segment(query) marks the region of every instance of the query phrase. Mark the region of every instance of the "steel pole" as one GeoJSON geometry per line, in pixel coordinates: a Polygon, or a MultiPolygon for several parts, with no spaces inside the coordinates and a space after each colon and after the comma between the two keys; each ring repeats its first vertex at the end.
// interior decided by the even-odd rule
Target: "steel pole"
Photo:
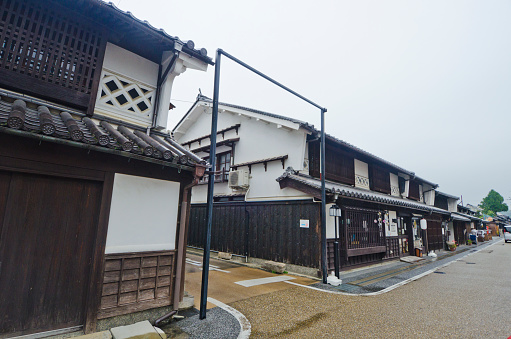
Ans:
{"type": "Polygon", "coordinates": [[[325,140],[324,121],[325,109],[321,109],[321,154],[320,158],[321,166],[321,227],[321,256],[322,276],[322,280],[325,285],[327,282],[327,259],[326,236],[326,203],[325,180],[325,140]]]}
{"type": "Polygon", "coordinates": [[[214,185],[216,166],[216,140],[217,132],[218,110],[219,85],[220,79],[220,67],[221,49],[217,50],[215,65],[214,85],[213,104],[213,109],[212,114],[210,144],[209,160],[211,164],[208,179],[207,214],[207,223],[204,242],[204,248],[201,292],[200,309],[199,319],[206,319],[207,300],[209,269],[211,238],[211,234],[213,211],[213,205],[214,185]]]}
{"type": "Polygon", "coordinates": [[[338,233],[338,216],[335,216],[335,233],[334,252],[334,260],[335,270],[335,274],[338,279],[340,278],[339,265],[339,252],[338,233]]]}

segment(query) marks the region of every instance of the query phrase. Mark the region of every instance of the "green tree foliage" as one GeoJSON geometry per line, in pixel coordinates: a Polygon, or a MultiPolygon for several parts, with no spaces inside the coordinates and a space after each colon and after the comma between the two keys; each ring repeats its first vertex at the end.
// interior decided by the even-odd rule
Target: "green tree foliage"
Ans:
{"type": "Polygon", "coordinates": [[[497,212],[508,211],[508,205],[504,203],[504,198],[499,193],[492,189],[479,205],[483,209],[483,213],[491,216],[495,216],[497,212]]]}

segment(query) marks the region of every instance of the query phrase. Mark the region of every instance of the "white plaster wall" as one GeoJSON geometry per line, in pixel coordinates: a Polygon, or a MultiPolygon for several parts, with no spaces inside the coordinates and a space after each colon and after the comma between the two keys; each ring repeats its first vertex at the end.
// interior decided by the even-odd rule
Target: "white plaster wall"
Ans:
{"type": "Polygon", "coordinates": [[[448,231],[450,231],[450,234],[448,238],[447,236],[447,241],[455,241],[454,229],[453,222],[449,222],[448,225],[448,231]]]}
{"type": "Polygon", "coordinates": [[[398,236],[397,222],[392,221],[395,220],[397,221],[397,212],[395,211],[388,211],[389,217],[389,222],[388,226],[386,223],[385,228],[385,232],[386,236],[398,236]]]}
{"type": "Polygon", "coordinates": [[[436,193],[434,190],[430,190],[426,192],[425,191],[424,196],[425,202],[427,205],[434,206],[436,193]]]}
{"type": "Polygon", "coordinates": [[[175,249],[180,183],[120,174],[115,174],[105,253],[118,253],[169,250],[175,249]]]}
{"type": "Polygon", "coordinates": [[[103,67],[134,79],[156,87],[159,65],[138,55],[111,43],[107,43],[103,65],[103,67]]]}
{"type": "Polygon", "coordinates": [[[419,200],[420,202],[424,202],[423,190],[423,186],[421,185],[419,185],[419,195],[420,199],[419,200]]]}
{"type": "MultiPolygon", "coordinates": [[[[391,186],[394,186],[398,188],[398,192],[399,190],[399,183],[398,176],[396,174],[392,173],[390,173],[390,182],[391,186]]],[[[400,196],[400,194],[398,193],[396,194],[392,194],[395,196],[400,196]]]]}
{"type": "MultiPolygon", "coordinates": [[[[266,171],[263,164],[251,165],[250,186],[247,195],[247,200],[262,200],[301,199],[311,197],[294,189],[281,189],[276,179],[284,173],[285,168],[290,166],[297,170],[302,170],[305,156],[307,132],[302,129],[292,130],[288,121],[285,126],[279,128],[277,124],[254,117],[250,117],[226,109],[219,109],[218,131],[237,124],[241,125],[236,136],[234,131],[225,132],[225,139],[236,137],[240,138],[239,142],[236,142],[233,160],[234,164],[249,162],[279,156],[288,155],[283,168],[281,161],[268,162],[266,171]]],[[[193,123],[178,140],[181,143],[210,134],[211,124],[211,111],[209,107],[196,107],[200,112],[199,117],[193,117],[193,123]]],[[[206,201],[207,188],[198,187],[192,188],[192,202],[197,203],[206,201]]],[[[215,194],[230,194],[243,192],[229,189],[226,182],[221,184],[215,184],[215,194]]],[[[209,145],[209,140],[204,140],[200,146],[209,145]]],[[[192,148],[198,148],[198,143],[193,143],[192,148]]],[[[218,135],[217,141],[222,141],[222,135],[218,135]]],[[[247,170],[248,166],[237,168],[247,170]]]]}
{"type": "MultiPolygon", "coordinates": [[[[368,164],[357,159],[354,159],[354,164],[355,176],[361,176],[369,179],[368,166],[368,164]]],[[[355,180],[355,187],[361,187],[359,188],[369,189],[369,185],[365,185],[361,183],[357,182],[357,180],[355,180]]]]}
{"type": "Polygon", "coordinates": [[[368,164],[357,159],[354,159],[354,164],[355,174],[358,175],[365,176],[363,177],[369,178],[368,168],[368,164]]]}
{"type": "Polygon", "coordinates": [[[448,203],[448,211],[451,212],[457,212],[457,203],[458,199],[453,199],[449,198],[447,199],[448,203]]]}

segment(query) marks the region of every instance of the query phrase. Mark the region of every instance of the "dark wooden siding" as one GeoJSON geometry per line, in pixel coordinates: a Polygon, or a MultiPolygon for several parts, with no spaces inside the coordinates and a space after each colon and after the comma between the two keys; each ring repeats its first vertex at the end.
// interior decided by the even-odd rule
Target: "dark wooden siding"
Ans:
{"type": "Polygon", "coordinates": [[[105,318],[140,311],[151,308],[170,305],[172,301],[172,289],[175,278],[175,251],[161,251],[159,252],[145,252],[107,255],[105,259],[105,267],[100,310],[98,318],[105,318]]]}
{"type": "Polygon", "coordinates": [[[28,0],[14,1],[0,1],[0,84],[12,89],[39,96],[73,106],[83,108],[87,107],[94,90],[94,81],[99,78],[106,41],[101,30],[68,11],[63,10],[44,1],[32,1],[28,0]]]}
{"type": "Polygon", "coordinates": [[[1,222],[0,260],[2,268],[0,279],[0,333],[24,333],[36,330],[41,331],[62,327],[78,326],[84,323],[90,275],[102,193],[102,183],[93,181],[11,172],[0,172],[0,217],[1,222]]]}
{"type": "Polygon", "coordinates": [[[369,167],[369,171],[370,186],[371,190],[389,194],[391,193],[390,180],[390,171],[383,167],[372,164],[369,167]]]}
{"type": "Polygon", "coordinates": [[[438,208],[445,209],[443,210],[448,210],[448,199],[444,196],[436,196],[435,198],[435,202],[434,206],[438,208]]]}
{"type": "Polygon", "coordinates": [[[433,251],[440,250],[444,248],[442,232],[442,217],[438,215],[434,214],[433,215],[424,217],[427,221],[427,237],[428,247],[429,251],[433,251]]]}
{"type": "Polygon", "coordinates": [[[414,180],[410,180],[409,183],[409,191],[408,198],[418,201],[420,200],[419,182],[418,184],[418,182],[414,180]]]}
{"type": "MultiPolygon", "coordinates": [[[[214,204],[211,244],[211,250],[221,251],[281,262],[316,268],[320,268],[320,205],[311,201],[281,201],[277,202],[240,202],[218,203],[214,204]],[[306,219],[310,221],[310,228],[300,228],[300,219],[306,219]]],[[[191,210],[188,244],[192,246],[203,247],[206,221],[206,204],[193,204],[191,210]]]]}
{"type": "MultiPolygon", "coordinates": [[[[342,151],[337,147],[328,144],[326,145],[325,160],[326,158],[325,165],[326,179],[346,184],[355,185],[354,158],[352,155],[342,151]]],[[[309,143],[309,152],[310,174],[315,177],[320,177],[320,145],[319,141],[309,143]]]]}

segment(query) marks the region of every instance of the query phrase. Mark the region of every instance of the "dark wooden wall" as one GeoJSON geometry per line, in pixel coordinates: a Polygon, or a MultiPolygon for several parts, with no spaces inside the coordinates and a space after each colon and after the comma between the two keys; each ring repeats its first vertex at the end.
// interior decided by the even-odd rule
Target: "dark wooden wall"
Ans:
{"type": "Polygon", "coordinates": [[[444,248],[444,244],[442,232],[442,217],[438,215],[434,214],[432,215],[424,217],[427,221],[427,238],[429,252],[430,251],[440,250],[444,248]]]}
{"type": "Polygon", "coordinates": [[[98,318],[105,318],[140,311],[151,308],[172,304],[172,291],[175,275],[175,251],[152,252],[117,254],[107,255],[105,261],[105,269],[100,310],[98,318]]]}
{"type": "MultiPolygon", "coordinates": [[[[335,181],[351,185],[355,185],[354,156],[344,151],[339,147],[326,143],[325,161],[325,165],[326,179],[335,181]]],[[[310,172],[313,177],[320,177],[320,145],[319,141],[309,142],[309,152],[310,172]]]]}
{"type": "MultiPolygon", "coordinates": [[[[1,245],[2,274],[0,278],[0,298],[7,298],[0,301],[0,315],[4,316],[6,308],[12,311],[13,322],[7,319],[4,327],[0,316],[0,332],[47,330],[71,326],[75,324],[84,325],[86,332],[94,331],[102,295],[106,237],[114,173],[120,173],[178,182],[183,186],[191,183],[193,176],[190,171],[178,171],[178,169],[126,158],[121,156],[0,133],[0,231],[11,238],[17,236],[13,241],[1,245]],[[44,291],[37,287],[32,296],[25,297],[13,292],[4,293],[5,280],[11,289],[31,281],[46,283],[48,287],[59,281],[60,274],[66,275],[74,285],[60,284],[52,297],[64,307],[55,307],[56,314],[39,307],[35,298],[43,298],[43,305],[55,305],[55,301],[49,302],[44,291]],[[27,273],[21,268],[13,274],[6,274],[8,261],[19,260],[16,264],[25,265],[22,260],[40,261],[41,271],[27,267],[27,273]],[[18,211],[18,217],[25,216],[31,222],[23,223],[8,223],[18,228],[3,227],[6,210],[18,211]],[[16,190],[18,204],[13,204],[6,192],[10,187],[24,187],[16,190]],[[52,273],[50,264],[45,264],[48,260],[58,262],[60,257],[61,266],[52,273]],[[23,179],[14,186],[11,182],[11,176],[23,179]],[[74,277],[81,274],[80,283],[85,283],[85,292],[74,277]],[[41,245],[45,245],[47,252],[39,257],[41,245]],[[34,177],[39,178],[37,186],[31,184],[34,177]],[[21,323],[30,324],[31,328],[19,327],[21,323]],[[39,318],[34,322],[27,320],[29,316],[39,318]],[[35,307],[30,307],[24,300],[29,300],[35,307]],[[18,280],[18,285],[12,285],[12,279],[18,280]],[[45,270],[50,273],[38,277],[45,270]],[[25,311],[27,315],[20,314],[20,310],[25,311]],[[40,323],[43,317],[48,320],[40,323]]],[[[165,279],[160,279],[161,287],[155,291],[158,305],[164,300],[169,306],[173,295],[165,296],[165,279]]],[[[147,285],[140,285],[143,302],[149,294],[147,285]]],[[[166,270],[175,266],[163,264],[166,270]]],[[[163,275],[171,277],[173,285],[174,275],[163,275]]],[[[169,284],[168,291],[172,292],[169,284]]]]}
{"type": "Polygon", "coordinates": [[[0,84],[10,89],[17,90],[78,108],[87,108],[91,102],[95,100],[95,93],[103,60],[104,52],[107,40],[103,31],[79,15],[55,6],[50,5],[45,1],[21,0],[6,0],[0,2],[0,84]]]}
{"type": "Polygon", "coordinates": [[[86,307],[90,276],[94,257],[93,250],[99,217],[102,189],[102,182],[22,173],[0,171],[0,228],[1,232],[0,245],[0,260],[2,267],[0,278],[0,334],[9,333],[25,333],[25,331],[43,331],[61,327],[79,326],[85,322],[86,307]]]}
{"type": "MultiPolygon", "coordinates": [[[[240,202],[218,203],[214,204],[211,246],[211,250],[222,251],[242,255],[298,265],[316,268],[320,268],[320,204],[309,201],[250,202],[240,202]],[[300,228],[300,219],[308,219],[310,223],[310,228],[300,228]]],[[[206,222],[206,204],[192,204],[188,238],[188,244],[192,246],[203,247],[206,222]]]]}

